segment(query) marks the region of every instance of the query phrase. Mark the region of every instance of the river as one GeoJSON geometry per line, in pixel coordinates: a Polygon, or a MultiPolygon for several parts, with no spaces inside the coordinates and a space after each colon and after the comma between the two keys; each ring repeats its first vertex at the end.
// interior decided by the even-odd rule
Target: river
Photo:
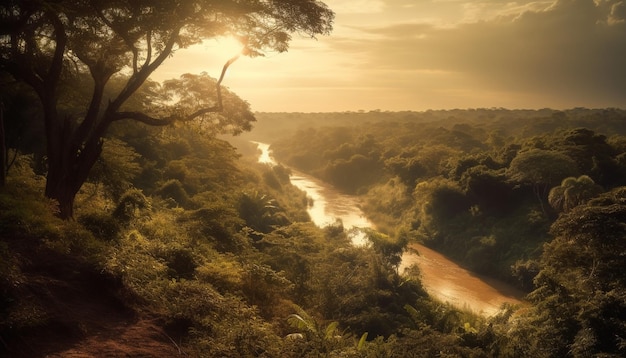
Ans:
{"type": "MultiPolygon", "coordinates": [[[[429,294],[444,302],[448,302],[456,307],[468,309],[486,316],[492,316],[498,312],[503,303],[519,304],[524,294],[519,290],[500,281],[475,274],[463,268],[443,255],[420,244],[410,244],[411,249],[403,254],[400,272],[411,265],[417,264],[420,270],[422,278],[422,283],[429,294]]],[[[345,229],[352,229],[351,238],[354,245],[366,245],[366,240],[363,234],[358,232],[358,228],[368,228],[373,227],[372,223],[365,217],[359,207],[359,198],[341,193],[322,181],[294,170],[290,178],[293,185],[306,192],[312,200],[312,205],[308,207],[308,212],[313,222],[318,226],[322,227],[335,223],[337,219],[341,220],[345,229]]],[[[271,155],[268,144],[255,142],[261,152],[259,162],[270,164],[276,164],[271,155]]]]}

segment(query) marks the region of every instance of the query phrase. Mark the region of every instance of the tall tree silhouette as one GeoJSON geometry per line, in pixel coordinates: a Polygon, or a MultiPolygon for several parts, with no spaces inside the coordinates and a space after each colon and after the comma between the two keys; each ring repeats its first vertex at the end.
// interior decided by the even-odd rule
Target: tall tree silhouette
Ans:
{"type": "MultiPolygon", "coordinates": [[[[124,120],[135,120],[151,125],[166,125],[175,121],[190,120],[222,111],[221,82],[224,72],[236,57],[226,63],[218,81],[204,81],[203,87],[215,87],[215,97],[201,99],[194,108],[175,106],[176,96],[162,102],[168,105],[151,112],[130,110],[124,106],[162,63],[176,51],[210,38],[233,35],[246,45],[242,53],[248,56],[257,56],[268,50],[286,51],[293,32],[313,36],[330,33],[334,14],[324,3],[313,0],[287,0],[281,1],[259,0],[230,1],[200,0],[175,1],[163,0],[89,0],[85,1],[73,0],[8,0],[0,6],[0,69],[32,87],[41,102],[46,133],[48,165],[46,196],[58,200],[62,218],[72,218],[74,198],[102,150],[102,139],[113,122],[124,120]],[[65,113],[61,102],[64,81],[87,74],[91,80],[88,99],[78,114],[65,113]],[[127,74],[124,84],[108,99],[105,95],[108,82],[118,74],[127,74]]],[[[254,119],[245,101],[240,101],[237,105],[244,116],[240,126],[254,119]]]]}

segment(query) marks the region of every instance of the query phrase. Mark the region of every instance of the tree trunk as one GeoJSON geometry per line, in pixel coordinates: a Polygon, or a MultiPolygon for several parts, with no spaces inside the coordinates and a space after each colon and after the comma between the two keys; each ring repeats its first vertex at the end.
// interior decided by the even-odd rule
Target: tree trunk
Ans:
{"type": "Polygon", "coordinates": [[[56,102],[52,96],[42,98],[43,112],[46,134],[46,152],[48,161],[47,163],[48,171],[46,177],[46,182],[45,195],[49,198],[57,200],[59,204],[60,216],[64,219],[71,219],[73,216],[73,209],[68,209],[69,204],[73,204],[73,200],[68,198],[72,196],[66,191],[70,179],[68,175],[70,163],[68,163],[67,148],[69,139],[67,133],[71,131],[67,121],[60,120],[56,107],[56,102]]]}
{"type": "Polygon", "coordinates": [[[56,179],[51,179],[49,176],[47,179],[47,183],[51,183],[55,184],[56,190],[54,195],[54,199],[58,200],[59,208],[59,216],[64,220],[69,220],[73,219],[74,211],[74,203],[76,194],[67,183],[56,183],[56,179]]]}
{"type": "Polygon", "coordinates": [[[57,200],[59,204],[59,215],[62,219],[67,220],[73,219],[73,209],[75,198],[78,192],[87,179],[90,171],[100,155],[102,148],[102,144],[101,139],[97,136],[92,136],[81,146],[77,148],[72,145],[76,132],[73,128],[72,123],[70,119],[65,119],[62,130],[56,133],[59,137],[55,140],[50,140],[51,144],[48,145],[49,168],[46,180],[46,196],[53,199],[57,200]]]}
{"type": "Polygon", "coordinates": [[[72,219],[74,213],[73,208],[76,195],[86,180],[91,169],[100,155],[102,148],[102,144],[99,133],[89,137],[84,142],[76,143],[78,135],[74,121],[69,117],[61,119],[57,115],[56,109],[52,106],[44,107],[44,114],[46,118],[48,169],[46,184],[45,195],[49,198],[57,200],[59,205],[59,216],[66,221],[72,219]]]}

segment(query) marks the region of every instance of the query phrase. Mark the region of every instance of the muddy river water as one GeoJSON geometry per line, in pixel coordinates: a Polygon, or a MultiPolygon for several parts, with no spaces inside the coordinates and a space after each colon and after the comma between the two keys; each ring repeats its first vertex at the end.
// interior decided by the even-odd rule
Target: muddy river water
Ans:
{"type": "MultiPolygon", "coordinates": [[[[403,255],[400,271],[413,264],[418,264],[422,277],[422,282],[428,293],[444,302],[448,302],[456,307],[470,309],[475,312],[489,316],[497,313],[504,302],[515,304],[519,303],[523,293],[513,287],[502,282],[475,274],[463,268],[439,253],[420,244],[411,244],[411,250],[403,255]]],[[[372,227],[372,223],[368,221],[359,208],[358,198],[340,193],[329,185],[315,178],[299,172],[293,172],[291,178],[292,184],[304,191],[312,200],[312,205],[308,208],[308,212],[313,222],[320,227],[331,225],[339,218],[346,229],[372,227]]],[[[260,162],[275,164],[269,150],[269,144],[256,142],[257,146],[261,151],[260,162]]],[[[362,245],[366,243],[366,239],[357,232],[352,236],[352,240],[355,245],[362,245]]]]}

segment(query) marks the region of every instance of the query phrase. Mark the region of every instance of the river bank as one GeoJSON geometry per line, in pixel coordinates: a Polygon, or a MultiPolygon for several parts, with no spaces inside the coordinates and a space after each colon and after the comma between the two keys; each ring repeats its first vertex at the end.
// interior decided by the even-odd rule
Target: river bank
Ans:
{"type": "MultiPolygon", "coordinates": [[[[475,274],[463,268],[443,255],[420,244],[412,243],[408,251],[403,254],[399,272],[416,263],[421,271],[422,283],[429,294],[443,302],[448,302],[458,308],[465,309],[488,316],[496,314],[504,303],[515,304],[520,304],[524,293],[503,282],[475,274]]],[[[312,199],[308,211],[312,221],[318,226],[323,227],[335,223],[337,219],[341,220],[345,229],[349,230],[355,228],[370,228],[374,226],[360,210],[358,198],[341,193],[324,182],[300,172],[293,171],[290,178],[293,185],[304,191],[312,199]]],[[[261,152],[259,162],[276,165],[269,150],[269,144],[255,142],[261,152]]],[[[353,244],[358,245],[366,244],[366,238],[355,229],[351,237],[353,244]]]]}

